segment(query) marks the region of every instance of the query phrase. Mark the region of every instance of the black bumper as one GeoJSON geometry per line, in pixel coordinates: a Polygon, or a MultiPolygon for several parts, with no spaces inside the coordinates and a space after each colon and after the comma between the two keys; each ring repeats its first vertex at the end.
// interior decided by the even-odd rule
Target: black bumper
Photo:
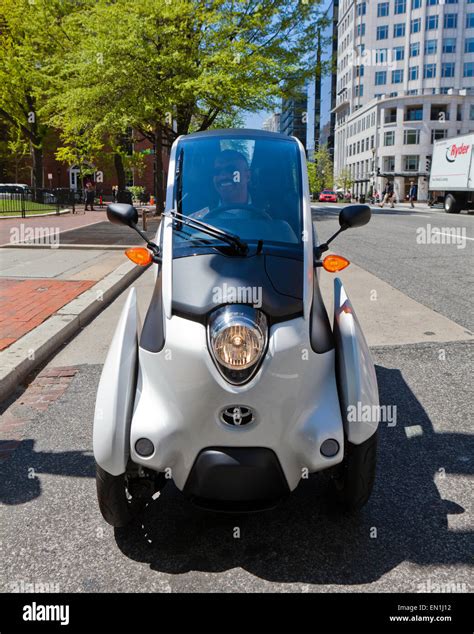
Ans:
{"type": "Polygon", "coordinates": [[[213,510],[232,512],[248,512],[273,508],[284,497],[289,494],[289,487],[277,457],[272,450],[265,448],[247,448],[213,447],[202,450],[197,457],[182,492],[196,505],[213,510]]]}

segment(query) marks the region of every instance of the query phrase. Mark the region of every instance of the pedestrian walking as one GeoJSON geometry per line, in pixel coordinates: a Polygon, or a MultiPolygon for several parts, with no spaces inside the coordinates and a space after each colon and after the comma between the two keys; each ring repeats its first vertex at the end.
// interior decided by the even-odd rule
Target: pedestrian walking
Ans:
{"type": "Polygon", "coordinates": [[[410,181],[409,197],[410,205],[411,203],[411,208],[414,208],[414,201],[416,200],[417,196],[417,187],[414,182],[415,181],[410,181]]]}
{"type": "Polygon", "coordinates": [[[95,189],[93,183],[90,181],[88,181],[85,186],[85,210],[86,212],[89,205],[92,212],[94,209],[95,189]]]}
{"type": "Polygon", "coordinates": [[[383,197],[381,204],[380,202],[380,207],[383,208],[386,203],[390,203],[391,208],[394,208],[394,200],[393,202],[394,194],[394,186],[392,182],[388,181],[386,186],[382,193],[383,197]]]}

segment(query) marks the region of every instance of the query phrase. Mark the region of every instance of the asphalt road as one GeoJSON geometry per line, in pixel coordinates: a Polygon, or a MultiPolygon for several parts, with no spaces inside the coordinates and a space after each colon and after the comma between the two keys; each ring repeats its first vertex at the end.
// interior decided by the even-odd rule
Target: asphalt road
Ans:
{"type": "MultiPolygon", "coordinates": [[[[144,513],[140,521],[125,529],[112,529],[102,520],[96,504],[92,444],[94,398],[106,350],[124,298],[123,294],[52,360],[48,367],[74,365],[78,371],[64,394],[43,413],[35,413],[23,431],[23,441],[10,459],[0,463],[1,536],[1,590],[9,592],[20,583],[48,583],[60,591],[248,592],[259,591],[296,592],[429,591],[437,584],[449,584],[461,591],[472,591],[473,537],[472,469],[473,465],[472,372],[474,353],[472,342],[414,344],[373,348],[382,404],[398,406],[396,425],[381,424],[376,486],[368,505],[356,516],[339,516],[328,497],[325,475],[310,476],[278,509],[257,515],[235,516],[210,514],[193,508],[171,483],[144,513]],[[240,538],[234,538],[234,527],[240,527],[240,538]]],[[[467,328],[472,325],[471,294],[465,283],[472,270],[472,241],[463,250],[451,245],[415,245],[415,228],[426,224],[466,226],[468,236],[474,236],[473,217],[448,217],[437,212],[417,216],[376,212],[370,225],[341,235],[333,249],[408,295],[467,328]]],[[[319,234],[326,239],[338,225],[334,207],[315,212],[319,234]]],[[[136,283],[142,311],[153,287],[149,271],[136,283]]],[[[20,398],[9,407],[19,407],[20,398]]]]}
{"type": "MultiPolygon", "coordinates": [[[[360,266],[409,296],[474,332],[474,313],[472,306],[474,283],[474,214],[446,214],[443,210],[412,211],[373,207],[371,221],[365,227],[349,230],[339,236],[331,245],[332,250],[360,266]],[[436,244],[434,240],[449,240],[448,232],[459,231],[460,238],[464,235],[466,239],[459,242],[436,244]]],[[[326,240],[339,228],[338,217],[341,206],[328,205],[324,207],[313,207],[313,213],[320,241],[326,240]]]]}

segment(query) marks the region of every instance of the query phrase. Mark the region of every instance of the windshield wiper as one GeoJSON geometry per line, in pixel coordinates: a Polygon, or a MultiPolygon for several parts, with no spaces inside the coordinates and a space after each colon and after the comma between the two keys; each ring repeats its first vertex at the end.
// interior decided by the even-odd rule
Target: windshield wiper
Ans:
{"type": "Polygon", "coordinates": [[[180,225],[186,225],[198,229],[204,233],[220,239],[231,246],[240,254],[245,255],[248,251],[248,246],[246,242],[242,241],[239,237],[234,234],[229,233],[207,223],[191,218],[177,211],[173,211],[170,213],[164,213],[163,215],[178,221],[180,225]]]}

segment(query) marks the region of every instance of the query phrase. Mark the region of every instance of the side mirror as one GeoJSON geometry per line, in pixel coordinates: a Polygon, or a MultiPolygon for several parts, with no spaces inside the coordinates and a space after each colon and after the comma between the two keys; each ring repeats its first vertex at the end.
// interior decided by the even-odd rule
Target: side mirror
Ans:
{"type": "Polygon", "coordinates": [[[138,212],[131,204],[114,203],[107,206],[107,217],[110,222],[116,224],[123,224],[133,228],[138,222],[138,212]]]}
{"type": "Polygon", "coordinates": [[[362,226],[368,223],[371,217],[371,211],[369,205],[351,205],[341,210],[339,217],[339,223],[342,230],[349,228],[354,228],[362,226]]]}

